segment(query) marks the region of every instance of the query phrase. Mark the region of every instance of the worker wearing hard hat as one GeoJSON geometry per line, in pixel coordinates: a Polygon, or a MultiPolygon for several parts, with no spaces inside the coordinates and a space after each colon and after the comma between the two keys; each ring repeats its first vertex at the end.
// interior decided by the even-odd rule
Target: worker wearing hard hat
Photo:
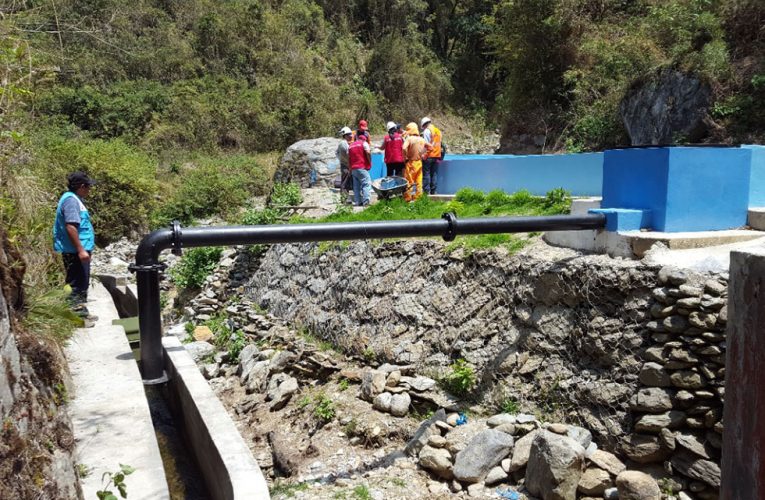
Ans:
{"type": "Polygon", "coordinates": [[[353,139],[353,133],[348,126],[342,128],[339,132],[342,138],[336,151],[336,155],[340,164],[340,174],[341,174],[339,187],[341,192],[342,202],[345,202],[348,196],[348,192],[352,191],[352,181],[351,170],[349,164],[349,147],[353,139]]]}
{"type": "Polygon", "coordinates": [[[358,128],[353,134],[353,140],[355,141],[358,135],[364,136],[368,145],[371,145],[371,136],[368,130],[368,122],[362,118],[358,123],[358,128]]]}
{"type": "Polygon", "coordinates": [[[425,153],[423,156],[423,183],[425,192],[431,194],[436,194],[437,190],[437,180],[438,168],[441,160],[442,146],[442,135],[440,130],[434,125],[429,117],[423,117],[420,125],[423,130],[422,136],[425,142],[425,153]]]}
{"type": "Polygon", "coordinates": [[[404,176],[408,183],[407,191],[403,194],[406,201],[411,201],[419,198],[422,194],[422,156],[425,152],[425,140],[420,136],[416,123],[411,122],[407,125],[405,129],[407,136],[403,145],[403,150],[406,163],[404,171],[404,176]]]}
{"type": "Polygon", "coordinates": [[[390,120],[386,125],[387,134],[379,148],[384,152],[384,162],[386,165],[386,176],[399,176],[403,175],[405,165],[403,149],[404,140],[400,132],[398,132],[398,125],[390,120]]]}

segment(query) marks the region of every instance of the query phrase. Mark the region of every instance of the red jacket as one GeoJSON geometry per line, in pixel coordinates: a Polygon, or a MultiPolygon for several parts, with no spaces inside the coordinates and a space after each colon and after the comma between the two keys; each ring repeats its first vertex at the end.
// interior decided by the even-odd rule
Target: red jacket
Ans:
{"type": "Polygon", "coordinates": [[[403,143],[404,141],[402,136],[399,132],[395,132],[393,135],[389,134],[384,137],[384,141],[381,148],[384,152],[384,161],[386,164],[395,163],[404,163],[405,161],[403,151],[403,143]]]}
{"type": "Polygon", "coordinates": [[[357,139],[349,145],[349,165],[351,170],[360,169],[364,169],[368,170],[372,167],[368,156],[364,148],[365,142],[363,139],[357,139]]]}

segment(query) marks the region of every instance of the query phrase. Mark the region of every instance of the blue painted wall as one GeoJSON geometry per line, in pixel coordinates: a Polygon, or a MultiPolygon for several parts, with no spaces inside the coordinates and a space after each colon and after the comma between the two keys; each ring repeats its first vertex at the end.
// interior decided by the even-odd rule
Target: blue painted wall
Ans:
{"type": "Polygon", "coordinates": [[[765,146],[757,145],[742,145],[742,148],[750,149],[752,157],[750,181],[749,202],[749,207],[765,207],[765,146]]]}
{"type": "Polygon", "coordinates": [[[651,210],[652,224],[664,224],[667,195],[667,187],[669,148],[643,148],[639,149],[607,150],[604,154],[603,190],[601,208],[644,209],[651,210]]]}
{"type": "Polygon", "coordinates": [[[751,150],[743,148],[675,147],[671,148],[642,148],[607,151],[604,158],[604,169],[603,208],[651,209],[652,230],[668,232],[714,230],[737,228],[746,224],[751,170],[751,150]]]}
{"type": "MultiPolygon", "coordinates": [[[[562,187],[568,190],[575,196],[600,196],[603,182],[603,153],[587,153],[579,154],[514,156],[516,155],[449,155],[440,165],[438,175],[438,194],[454,194],[460,189],[466,187],[477,189],[487,192],[497,189],[510,193],[525,189],[536,195],[544,195],[552,189],[562,187]]],[[[382,154],[373,154],[370,174],[373,180],[385,176],[386,171],[382,154]]]]}

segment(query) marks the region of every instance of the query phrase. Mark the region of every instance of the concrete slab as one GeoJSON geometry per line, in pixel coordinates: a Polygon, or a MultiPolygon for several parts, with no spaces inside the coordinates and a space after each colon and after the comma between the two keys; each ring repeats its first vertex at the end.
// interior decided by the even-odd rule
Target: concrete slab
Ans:
{"type": "Polygon", "coordinates": [[[655,243],[660,242],[672,250],[690,249],[719,246],[754,240],[765,236],[765,232],[750,230],[723,230],[721,231],[675,232],[668,233],[660,232],[644,232],[632,233],[628,235],[632,249],[637,257],[642,257],[655,243]]]}
{"type": "Polygon", "coordinates": [[[748,211],[747,223],[752,229],[756,230],[765,231],[765,207],[751,207],[748,211]]]}
{"type": "Polygon", "coordinates": [[[719,246],[680,250],[671,250],[665,247],[655,247],[645,254],[643,261],[650,265],[679,267],[694,270],[700,272],[715,272],[722,273],[727,272],[730,266],[731,251],[765,252],[765,238],[759,238],[754,240],[719,246]]]}
{"type": "Polygon", "coordinates": [[[188,446],[192,449],[211,496],[216,500],[250,499],[258,500],[270,498],[267,484],[257,463],[227,412],[202,375],[198,367],[176,336],[163,336],[170,403],[175,414],[182,419],[188,446]]]}
{"type": "Polygon", "coordinates": [[[117,471],[120,463],[133,466],[137,470],[125,479],[130,499],[170,499],[161,458],[140,374],[122,327],[111,325],[112,320],[118,318],[117,311],[108,292],[99,282],[91,287],[88,304],[90,313],[99,316],[94,327],[76,331],[65,351],[73,383],[68,393],[72,396],[68,408],[74,429],[76,462],[85,465],[90,472],[81,482],[84,498],[96,498],[96,491],[103,489],[102,474],[117,471]]]}

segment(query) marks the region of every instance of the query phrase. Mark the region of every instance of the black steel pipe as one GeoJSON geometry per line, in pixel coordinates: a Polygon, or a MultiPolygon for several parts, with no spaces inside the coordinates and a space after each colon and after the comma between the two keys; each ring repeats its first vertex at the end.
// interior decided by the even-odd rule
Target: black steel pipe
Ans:
{"type": "Polygon", "coordinates": [[[141,367],[145,383],[163,382],[163,360],[161,340],[162,332],[159,292],[159,273],[164,267],[157,259],[163,250],[173,248],[177,253],[183,247],[223,246],[250,244],[265,244],[388,238],[440,236],[449,241],[457,235],[532,232],[536,231],[600,229],[605,227],[606,217],[602,214],[525,217],[507,217],[459,219],[448,213],[441,219],[384,221],[356,223],[328,223],[260,226],[224,226],[181,228],[176,224],[171,228],[154,231],[142,240],[136,252],[136,262],[131,268],[137,275],[140,337],[141,347],[141,367]]]}

